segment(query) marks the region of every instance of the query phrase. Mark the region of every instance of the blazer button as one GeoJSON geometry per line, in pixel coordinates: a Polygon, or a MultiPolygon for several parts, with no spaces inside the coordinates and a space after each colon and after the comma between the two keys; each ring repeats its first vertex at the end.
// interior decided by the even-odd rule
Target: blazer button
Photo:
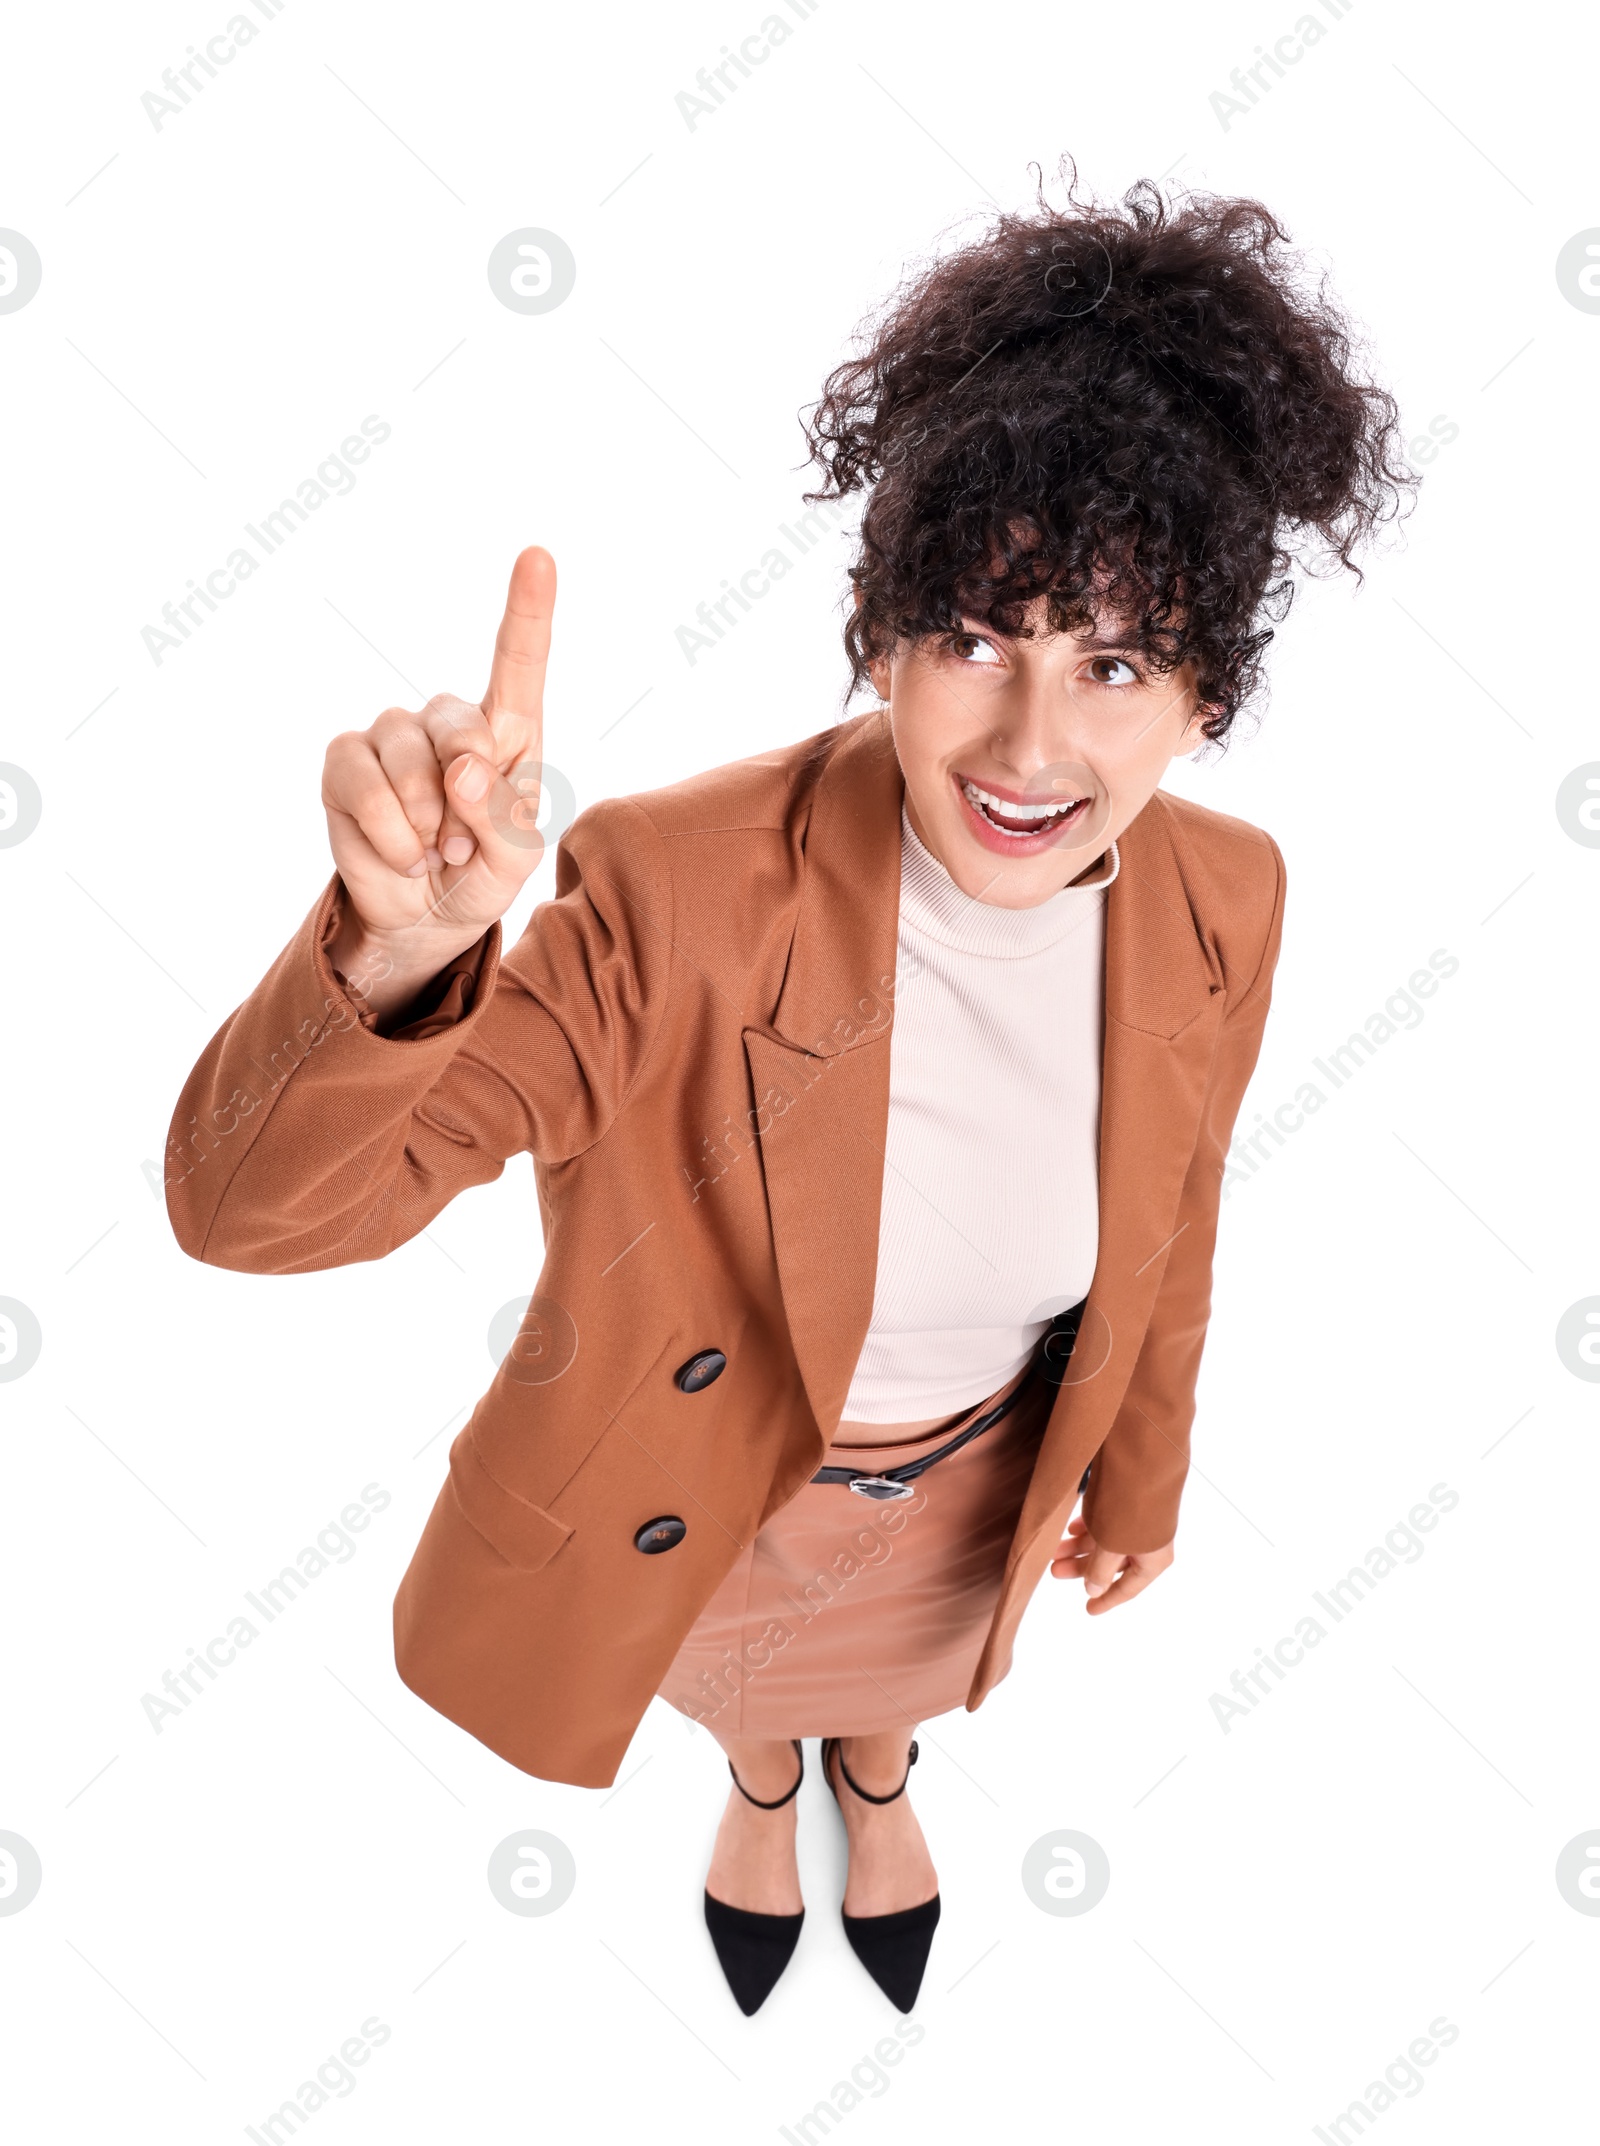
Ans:
{"type": "Polygon", "coordinates": [[[713,1348],[698,1352],[677,1369],[674,1380],[679,1389],[687,1393],[698,1392],[718,1378],[725,1368],[727,1361],[725,1353],[713,1348]]]}
{"type": "Polygon", "coordinates": [[[677,1546],[687,1534],[686,1522],[680,1517],[668,1515],[659,1517],[645,1524],[634,1536],[634,1548],[646,1554],[658,1554],[677,1546]]]}

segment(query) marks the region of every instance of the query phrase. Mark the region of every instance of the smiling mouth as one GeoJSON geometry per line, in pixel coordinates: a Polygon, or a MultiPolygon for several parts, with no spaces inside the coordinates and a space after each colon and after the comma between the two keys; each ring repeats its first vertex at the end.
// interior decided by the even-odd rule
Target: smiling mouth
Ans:
{"type": "Polygon", "coordinates": [[[964,778],[960,783],[962,793],[970,807],[991,826],[1006,836],[1019,839],[1062,828],[1074,823],[1088,803],[1087,796],[1058,802],[1027,804],[1001,798],[964,778]]]}

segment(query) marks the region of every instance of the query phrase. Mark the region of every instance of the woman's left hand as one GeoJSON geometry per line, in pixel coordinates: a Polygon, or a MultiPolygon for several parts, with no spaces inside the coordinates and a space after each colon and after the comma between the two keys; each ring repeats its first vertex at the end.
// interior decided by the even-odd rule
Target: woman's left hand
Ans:
{"type": "Polygon", "coordinates": [[[1082,1578],[1086,1585],[1088,1613],[1096,1615],[1135,1597],[1174,1562],[1175,1547],[1173,1543],[1149,1552],[1119,1552],[1096,1542],[1080,1515],[1069,1521],[1068,1535],[1061,1543],[1049,1570],[1058,1579],[1082,1578]]]}

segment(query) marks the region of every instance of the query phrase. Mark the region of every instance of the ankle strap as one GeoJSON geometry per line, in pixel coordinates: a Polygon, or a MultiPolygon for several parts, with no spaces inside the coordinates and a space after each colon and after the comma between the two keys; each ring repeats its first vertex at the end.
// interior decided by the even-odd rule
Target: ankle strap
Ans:
{"type": "Polygon", "coordinates": [[[904,1794],[909,1778],[910,1769],[919,1759],[919,1746],[914,1738],[909,1747],[906,1775],[896,1790],[884,1795],[873,1794],[863,1789],[850,1774],[843,1758],[842,1739],[834,1738],[829,1740],[836,1750],[840,1772],[846,1782],[860,1799],[875,1805],[882,1805],[897,1799],[904,1794]]]}
{"type": "Polygon", "coordinates": [[[730,1774],[740,1793],[755,1806],[764,1810],[773,1810],[788,1804],[798,1792],[804,1777],[803,1747],[799,1739],[790,1739],[800,1763],[795,1782],[787,1792],[772,1801],[763,1801],[752,1796],[739,1780],[730,1758],[728,1762],[730,1774]]]}

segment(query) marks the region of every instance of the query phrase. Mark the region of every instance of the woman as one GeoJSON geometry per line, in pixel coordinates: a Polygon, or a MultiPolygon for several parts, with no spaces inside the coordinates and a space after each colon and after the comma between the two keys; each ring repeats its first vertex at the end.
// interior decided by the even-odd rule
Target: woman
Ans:
{"type": "Polygon", "coordinates": [[[1282,926],[1284,862],[1269,835],[1158,789],[1172,757],[1225,739],[1289,597],[1293,556],[1350,560],[1405,487],[1390,399],[1357,376],[1339,314],[1299,280],[1277,223],[1257,204],[1200,199],[1172,207],[1143,185],[1120,205],[1012,215],[908,284],[827,390],[808,427],[825,497],[866,491],[846,649],[881,704],[790,745],[579,814],[558,848],[555,892],[504,954],[498,922],[533,869],[555,566],[539,548],[517,559],[484,700],[438,699],[333,740],[322,787],[336,872],[276,964],[205,1050],[174,1114],[167,1185],[174,1231],[197,1259],[283,1274],[380,1257],[523,1149],[532,1153],[547,1256],[520,1334],[466,1428],[394,1606],[397,1665],[415,1692],[529,1774],[607,1786],[652,1695],[705,1722],[734,1779],[706,1881],[706,1919],[737,2002],[753,2012],[790,1958],[803,1915],[793,1845],[803,1737],[815,1734],[850,1837],[844,1924],[863,1962],[902,2010],[915,2000],[939,1908],[936,1872],[905,1793],[919,1721],[981,1700],[1008,1671],[1016,1625],[1042,1572],[1083,1580],[1094,1615],[1132,1599],[1172,1562],[1226,1147],[1260,1041],[1282,926]]]}

